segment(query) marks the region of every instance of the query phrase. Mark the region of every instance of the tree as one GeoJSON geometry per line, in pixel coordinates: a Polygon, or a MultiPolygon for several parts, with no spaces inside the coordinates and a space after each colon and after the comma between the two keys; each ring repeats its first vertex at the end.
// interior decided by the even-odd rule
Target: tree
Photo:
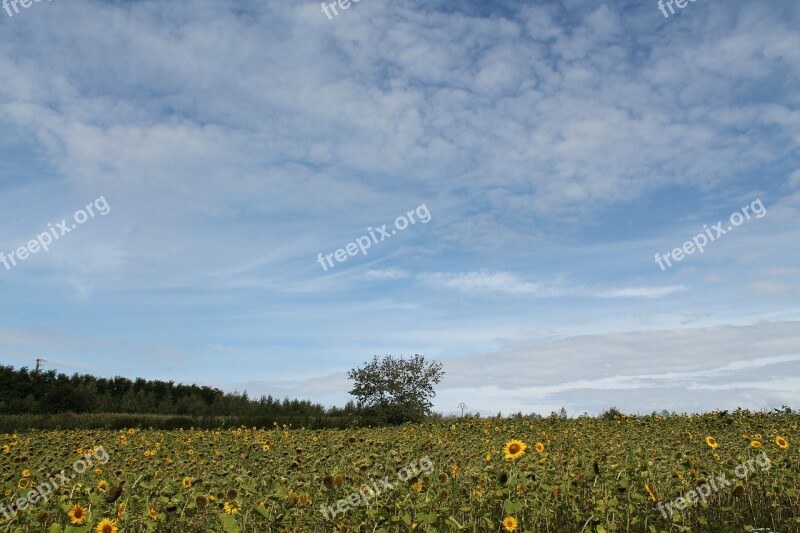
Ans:
{"type": "Polygon", "coordinates": [[[360,368],[350,370],[347,377],[355,382],[350,394],[356,397],[360,407],[365,407],[383,420],[390,423],[401,423],[409,421],[420,421],[431,412],[432,404],[431,399],[435,396],[434,385],[440,383],[444,374],[441,363],[433,362],[427,363],[423,355],[415,354],[411,359],[398,358],[388,355],[380,359],[376,355],[371,362],[366,363],[360,368]]]}

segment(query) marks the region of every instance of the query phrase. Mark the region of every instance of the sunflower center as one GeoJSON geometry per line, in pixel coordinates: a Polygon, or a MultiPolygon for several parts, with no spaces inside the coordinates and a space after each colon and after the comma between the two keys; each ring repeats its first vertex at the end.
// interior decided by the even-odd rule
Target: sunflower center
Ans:
{"type": "Polygon", "coordinates": [[[512,454],[518,454],[521,449],[520,445],[515,443],[514,443],[509,446],[509,452],[512,454]]]}

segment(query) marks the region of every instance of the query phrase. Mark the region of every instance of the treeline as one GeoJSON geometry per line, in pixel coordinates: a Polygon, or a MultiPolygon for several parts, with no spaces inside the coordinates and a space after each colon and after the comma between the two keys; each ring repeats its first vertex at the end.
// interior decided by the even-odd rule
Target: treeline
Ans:
{"type": "MultiPolygon", "coordinates": [[[[98,414],[124,414],[128,423],[132,420],[145,427],[174,426],[214,427],[235,425],[264,426],[275,423],[318,428],[373,424],[377,423],[351,401],[343,408],[333,407],[329,408],[304,400],[277,399],[270,396],[251,398],[245,393],[226,393],[217,388],[141,379],[131,380],[123,377],[101,378],[85,374],[68,375],[51,370],[36,372],[24,367],[17,370],[10,366],[0,366],[0,415],[34,415],[30,416],[15,416],[15,420],[45,428],[57,424],[59,414],[81,415],[98,414]],[[152,415],[138,417],[128,415],[152,415]]],[[[94,416],[91,420],[120,420],[120,417],[105,418],[94,416]]],[[[59,417],[65,422],[68,417],[59,417]]]]}

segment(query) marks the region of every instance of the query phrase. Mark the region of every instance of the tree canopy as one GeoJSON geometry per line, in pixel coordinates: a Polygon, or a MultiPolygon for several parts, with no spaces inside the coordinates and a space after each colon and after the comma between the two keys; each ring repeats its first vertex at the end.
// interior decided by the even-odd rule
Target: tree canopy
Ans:
{"type": "Polygon", "coordinates": [[[434,385],[439,384],[444,374],[441,363],[426,361],[423,355],[416,354],[408,359],[387,355],[380,359],[376,356],[361,367],[348,371],[348,378],[354,381],[354,387],[349,393],[357,398],[359,407],[366,408],[389,423],[398,423],[421,420],[431,413],[432,400],[435,396],[434,385]]]}

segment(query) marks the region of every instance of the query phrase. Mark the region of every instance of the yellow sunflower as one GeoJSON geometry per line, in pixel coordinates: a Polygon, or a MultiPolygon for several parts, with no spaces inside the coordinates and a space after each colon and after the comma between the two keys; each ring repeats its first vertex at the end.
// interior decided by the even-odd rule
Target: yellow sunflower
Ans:
{"type": "Polygon", "coordinates": [[[76,504],[67,513],[69,517],[72,524],[77,525],[83,524],[86,519],[87,514],[85,508],[78,504],[76,504]]]}
{"type": "Polygon", "coordinates": [[[237,514],[241,508],[241,505],[235,500],[231,502],[225,502],[223,506],[225,513],[231,515],[237,514]]]}
{"type": "Polygon", "coordinates": [[[538,453],[543,453],[545,449],[545,447],[543,443],[539,442],[537,442],[534,446],[535,451],[538,453]]]}
{"type": "Polygon", "coordinates": [[[776,436],[775,441],[776,445],[783,449],[787,449],[789,448],[789,444],[787,440],[783,437],[779,436],[776,436]]]}
{"type": "Polygon", "coordinates": [[[518,526],[518,522],[515,518],[511,516],[507,516],[507,517],[503,519],[502,524],[503,528],[508,532],[514,532],[518,526]]]}
{"type": "Polygon", "coordinates": [[[25,468],[22,472],[22,476],[25,478],[31,477],[30,476],[31,474],[30,470],[26,469],[25,468]]]}
{"type": "Polygon", "coordinates": [[[719,444],[718,443],[712,436],[707,436],[705,439],[706,444],[711,448],[714,449],[718,448],[719,444]]]}
{"type": "Polygon", "coordinates": [[[111,520],[107,519],[103,519],[97,526],[95,530],[96,533],[117,533],[118,529],[115,522],[111,520]]]}
{"type": "Polygon", "coordinates": [[[182,481],[182,483],[183,487],[188,488],[192,486],[192,479],[188,477],[184,477],[182,481]]]}
{"type": "Polygon", "coordinates": [[[755,441],[751,441],[751,446],[755,448],[762,448],[762,443],[758,441],[754,440],[755,441]]]}
{"type": "Polygon", "coordinates": [[[156,521],[158,517],[157,509],[153,506],[152,505],[148,511],[148,516],[151,520],[156,521]]]}
{"type": "Polygon", "coordinates": [[[97,487],[98,491],[103,492],[107,489],[108,483],[104,480],[100,480],[97,485],[97,487]]]}
{"type": "Polygon", "coordinates": [[[508,460],[516,460],[523,456],[527,447],[523,442],[515,439],[510,441],[505,445],[504,450],[505,458],[508,460]]]}

